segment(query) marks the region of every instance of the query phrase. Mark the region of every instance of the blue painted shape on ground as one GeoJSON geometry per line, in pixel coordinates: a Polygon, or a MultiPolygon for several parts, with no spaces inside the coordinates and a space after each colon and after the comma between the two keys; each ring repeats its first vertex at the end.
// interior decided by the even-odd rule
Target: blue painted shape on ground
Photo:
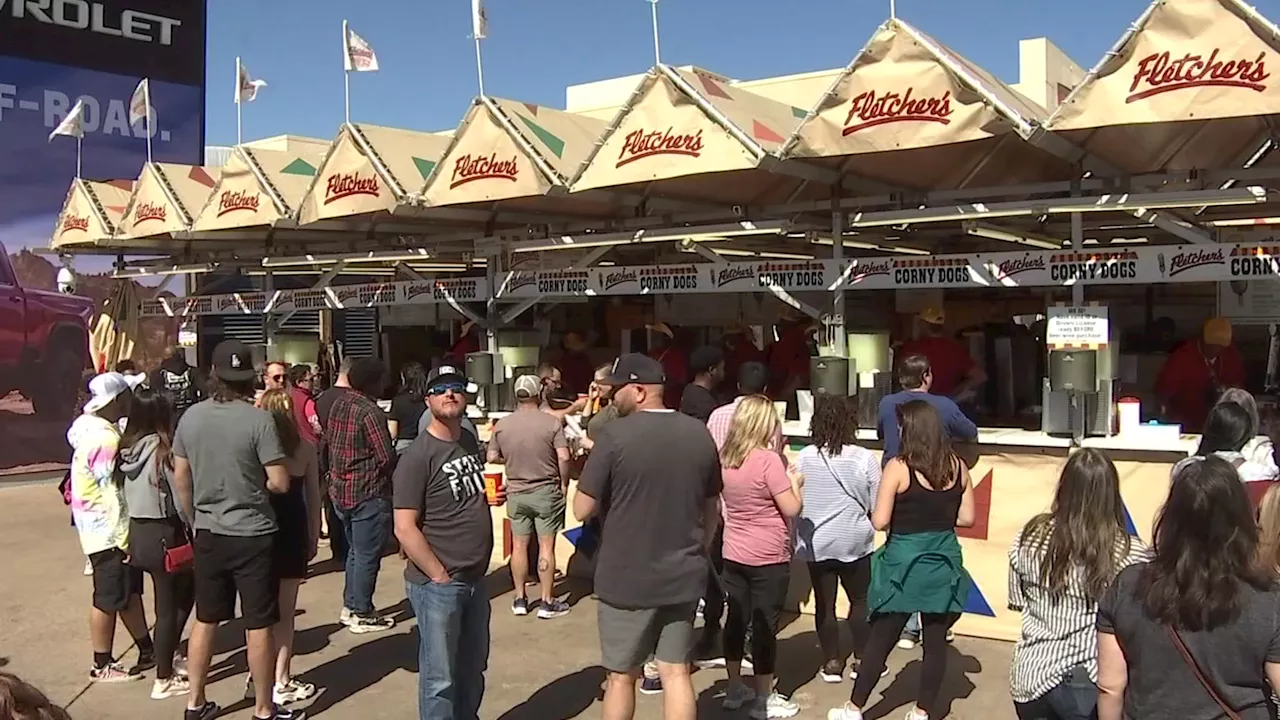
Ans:
{"type": "Polygon", "coordinates": [[[1122,507],[1124,515],[1125,527],[1125,531],[1131,536],[1136,537],[1140,537],[1135,525],[1134,524],[1129,511],[1126,505],[1122,503],[1122,507]]]}
{"type": "Polygon", "coordinates": [[[585,530],[585,526],[579,526],[577,527],[568,529],[563,532],[564,538],[576,547],[583,536],[585,530]]]}

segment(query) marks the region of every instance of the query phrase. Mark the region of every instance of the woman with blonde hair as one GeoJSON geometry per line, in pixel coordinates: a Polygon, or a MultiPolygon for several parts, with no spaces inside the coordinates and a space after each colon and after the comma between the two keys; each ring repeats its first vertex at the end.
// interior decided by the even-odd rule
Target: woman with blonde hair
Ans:
{"type": "Polygon", "coordinates": [[[789,522],[802,511],[802,478],[797,474],[789,475],[779,453],[771,449],[780,422],[772,401],[762,394],[743,397],[735,411],[721,455],[723,482],[722,498],[724,521],[723,553],[724,563],[723,582],[728,595],[728,613],[724,631],[724,646],[729,685],[723,704],[725,709],[736,710],[751,702],[749,717],[755,720],[792,717],[800,711],[798,705],[773,691],[773,678],[776,665],[778,624],[789,586],[791,554],[789,522]],[[751,630],[755,688],[745,686],[741,674],[748,624],[751,630]]]}
{"type": "Polygon", "coordinates": [[[1258,504],[1258,526],[1259,530],[1258,551],[1262,565],[1280,570],[1280,483],[1272,483],[1258,504]]]}
{"type": "Polygon", "coordinates": [[[285,390],[273,389],[263,393],[258,406],[272,415],[282,447],[287,456],[285,464],[291,479],[288,492],[282,495],[273,494],[270,499],[277,521],[278,529],[275,535],[274,570],[279,579],[279,622],[272,628],[277,654],[273,700],[279,705],[305,700],[316,694],[315,685],[295,680],[291,674],[295,612],[299,587],[307,572],[309,562],[314,558],[319,540],[322,500],[320,496],[317,448],[302,437],[298,428],[291,395],[285,390]]]}

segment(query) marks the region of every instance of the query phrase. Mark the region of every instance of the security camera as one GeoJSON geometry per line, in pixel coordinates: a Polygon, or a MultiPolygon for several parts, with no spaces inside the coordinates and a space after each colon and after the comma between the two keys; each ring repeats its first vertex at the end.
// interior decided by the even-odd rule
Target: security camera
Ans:
{"type": "Polygon", "coordinates": [[[59,292],[65,294],[74,294],[76,291],[76,278],[73,272],[67,268],[63,267],[58,270],[56,280],[59,292]]]}

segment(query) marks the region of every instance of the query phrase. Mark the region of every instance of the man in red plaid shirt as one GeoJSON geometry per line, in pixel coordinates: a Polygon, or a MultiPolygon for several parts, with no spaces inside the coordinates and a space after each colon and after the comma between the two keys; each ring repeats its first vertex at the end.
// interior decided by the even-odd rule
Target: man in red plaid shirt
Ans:
{"type": "Polygon", "coordinates": [[[351,632],[359,634],[389,630],[394,624],[393,619],[376,615],[373,600],[382,554],[392,523],[392,478],[396,457],[385,414],[376,403],[385,383],[386,367],[374,357],[354,361],[348,376],[352,392],[343,393],[334,403],[325,425],[325,443],[330,474],[329,495],[342,522],[349,548],[345,570],[344,605],[340,620],[351,632]]]}

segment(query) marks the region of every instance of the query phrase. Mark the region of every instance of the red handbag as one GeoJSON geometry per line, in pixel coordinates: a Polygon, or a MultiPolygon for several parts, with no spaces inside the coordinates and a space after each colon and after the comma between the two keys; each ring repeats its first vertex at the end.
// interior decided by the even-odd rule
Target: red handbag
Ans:
{"type": "Polygon", "coordinates": [[[194,563],[194,549],[189,537],[183,529],[187,540],[184,544],[171,548],[161,544],[164,549],[164,562],[166,572],[171,574],[185,570],[194,563]]]}

